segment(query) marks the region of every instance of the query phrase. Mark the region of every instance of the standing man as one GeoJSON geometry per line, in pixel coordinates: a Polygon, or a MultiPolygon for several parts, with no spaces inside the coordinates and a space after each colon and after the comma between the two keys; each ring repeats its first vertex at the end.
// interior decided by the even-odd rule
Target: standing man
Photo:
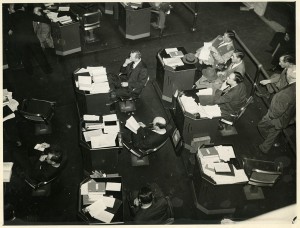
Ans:
{"type": "Polygon", "coordinates": [[[130,52],[130,57],[126,59],[124,63],[121,67],[119,75],[110,75],[108,78],[109,83],[112,90],[111,95],[111,101],[108,105],[117,102],[117,97],[126,96],[130,97],[133,96],[138,96],[141,92],[145,85],[148,79],[147,68],[146,64],[142,60],[140,51],[134,50],[130,52]]]}
{"type": "Polygon", "coordinates": [[[264,139],[263,143],[259,145],[260,152],[267,154],[271,148],[277,137],[283,129],[287,127],[295,117],[296,113],[296,66],[294,65],[287,69],[287,73],[286,77],[288,85],[282,88],[276,93],[272,99],[269,109],[267,113],[258,124],[258,129],[260,133],[264,139]]]}
{"type": "Polygon", "coordinates": [[[11,23],[9,31],[9,35],[13,35],[13,38],[17,49],[20,51],[21,55],[22,62],[24,66],[26,71],[29,75],[33,75],[33,67],[30,59],[33,56],[39,64],[42,69],[44,73],[48,74],[52,73],[52,69],[48,62],[46,57],[41,47],[39,40],[34,32],[33,25],[33,21],[37,21],[46,23],[50,23],[50,19],[40,16],[39,16],[29,12],[26,12],[23,4],[15,4],[14,7],[15,13],[13,13],[11,19],[11,23]]]}
{"type": "Polygon", "coordinates": [[[266,86],[268,91],[266,94],[265,92],[265,94],[258,91],[256,91],[256,95],[260,97],[265,97],[268,99],[270,96],[270,94],[274,93],[274,90],[272,86],[270,85],[274,84],[276,88],[280,90],[280,89],[284,87],[288,84],[286,76],[287,74],[287,70],[290,68],[294,68],[295,66],[295,60],[293,56],[289,55],[284,55],[279,58],[279,65],[283,68],[283,72],[282,70],[281,74],[276,73],[271,76],[270,79],[268,79],[260,81],[260,84],[266,86]]]}

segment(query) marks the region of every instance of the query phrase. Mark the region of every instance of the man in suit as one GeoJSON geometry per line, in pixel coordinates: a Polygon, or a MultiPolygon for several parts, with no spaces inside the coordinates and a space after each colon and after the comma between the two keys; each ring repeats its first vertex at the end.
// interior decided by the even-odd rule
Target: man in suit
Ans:
{"type": "Polygon", "coordinates": [[[31,56],[33,56],[39,64],[42,69],[44,73],[48,74],[52,73],[52,69],[48,62],[46,57],[41,47],[39,40],[34,32],[33,25],[33,21],[37,21],[49,24],[51,22],[48,18],[42,17],[32,13],[25,11],[23,4],[15,4],[14,7],[15,12],[11,16],[11,23],[10,28],[8,33],[13,37],[13,41],[15,44],[17,49],[20,51],[21,55],[22,62],[24,66],[26,71],[29,75],[33,75],[33,67],[31,61],[31,56]]]}
{"type": "Polygon", "coordinates": [[[126,59],[124,63],[121,67],[119,75],[110,75],[108,78],[109,83],[112,90],[111,95],[112,101],[107,105],[109,105],[117,101],[117,97],[127,96],[128,97],[134,96],[138,96],[141,92],[145,85],[148,78],[147,69],[146,64],[142,61],[141,57],[141,53],[135,50],[130,52],[130,57],[126,59]]]}
{"type": "Polygon", "coordinates": [[[132,215],[135,224],[162,224],[168,219],[170,215],[168,203],[160,189],[157,184],[150,184],[152,185],[145,186],[140,189],[138,193],[134,192],[134,196],[129,197],[128,202],[130,207],[130,211],[132,215]]]}
{"type": "Polygon", "coordinates": [[[148,149],[154,148],[158,146],[169,137],[169,129],[166,129],[167,126],[166,121],[163,117],[155,117],[152,122],[152,126],[147,127],[146,125],[141,122],[139,123],[141,127],[137,130],[137,134],[134,134],[132,138],[133,145],[135,148],[147,150],[148,149]]]}
{"type": "Polygon", "coordinates": [[[268,79],[260,81],[260,84],[267,87],[267,93],[263,93],[259,91],[256,91],[256,95],[260,97],[264,97],[268,99],[273,92],[274,94],[274,88],[273,90],[272,83],[279,90],[284,87],[288,84],[287,79],[287,71],[290,67],[291,68],[295,67],[295,59],[293,56],[289,55],[284,55],[279,58],[279,65],[283,68],[283,72],[282,70],[281,74],[276,73],[271,76],[270,79],[268,79]]]}
{"type": "Polygon", "coordinates": [[[258,124],[258,129],[260,133],[264,139],[263,143],[259,145],[259,150],[263,153],[267,154],[271,148],[277,137],[283,129],[287,127],[295,119],[296,111],[296,67],[295,65],[288,69],[286,77],[288,85],[282,88],[276,93],[272,99],[270,106],[267,113],[258,124]]]}
{"type": "Polygon", "coordinates": [[[246,103],[246,99],[247,93],[245,84],[243,83],[244,77],[238,72],[232,72],[227,78],[227,79],[222,85],[220,89],[216,91],[214,98],[214,104],[218,104],[221,110],[221,113],[222,117],[231,119],[230,114],[234,114],[235,113],[246,103]]]}
{"type": "Polygon", "coordinates": [[[241,51],[236,49],[233,53],[231,57],[231,63],[227,69],[223,71],[221,71],[217,73],[219,77],[221,77],[224,82],[228,76],[232,73],[235,72],[239,72],[243,77],[245,74],[245,65],[243,60],[244,56],[244,53],[241,51]]]}
{"type": "Polygon", "coordinates": [[[203,64],[215,66],[219,64],[226,64],[226,63],[230,58],[234,50],[233,40],[235,37],[235,32],[229,30],[225,32],[223,36],[220,35],[216,37],[213,41],[211,41],[212,45],[209,50],[210,50],[210,54],[208,59],[206,60],[202,59],[200,55],[201,50],[202,52],[202,47],[197,50],[195,56],[198,57],[200,65],[201,64],[203,64]]]}

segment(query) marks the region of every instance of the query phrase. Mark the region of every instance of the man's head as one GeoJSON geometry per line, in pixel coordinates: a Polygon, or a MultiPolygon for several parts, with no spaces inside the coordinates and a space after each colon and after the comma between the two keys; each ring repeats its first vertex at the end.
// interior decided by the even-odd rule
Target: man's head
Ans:
{"type": "Polygon", "coordinates": [[[138,198],[141,204],[144,205],[151,204],[153,200],[153,194],[151,189],[149,188],[151,187],[146,186],[141,188],[138,194],[138,198]]]}
{"type": "Polygon", "coordinates": [[[287,69],[287,74],[286,79],[287,77],[287,82],[290,84],[296,82],[296,65],[293,65],[287,69]]]}
{"type": "Polygon", "coordinates": [[[140,51],[134,50],[132,51],[131,51],[130,55],[130,59],[131,61],[136,62],[140,60],[141,59],[141,55],[140,51]]]}
{"type": "Polygon", "coordinates": [[[231,87],[236,85],[242,82],[243,82],[244,78],[239,72],[234,72],[230,74],[227,78],[227,85],[228,83],[231,87]]]}
{"type": "Polygon", "coordinates": [[[166,120],[162,117],[156,117],[154,118],[152,124],[153,122],[153,128],[156,129],[165,129],[166,127],[166,120]]]}
{"type": "Polygon", "coordinates": [[[295,65],[295,58],[293,56],[289,55],[284,55],[280,57],[279,60],[279,65],[283,68],[287,68],[292,65],[295,65]]]}
{"type": "Polygon", "coordinates": [[[235,37],[235,33],[233,31],[229,30],[228,30],[224,33],[223,37],[223,41],[225,42],[229,42],[232,41],[235,37]]]}
{"type": "Polygon", "coordinates": [[[232,61],[232,63],[237,63],[241,62],[244,57],[244,53],[243,52],[239,50],[235,50],[232,55],[231,57],[232,61]]]}
{"type": "Polygon", "coordinates": [[[61,164],[62,158],[62,152],[61,148],[56,145],[52,145],[51,147],[46,149],[45,151],[47,154],[46,162],[49,164],[51,164],[53,166],[59,166],[60,162],[61,164]]]}

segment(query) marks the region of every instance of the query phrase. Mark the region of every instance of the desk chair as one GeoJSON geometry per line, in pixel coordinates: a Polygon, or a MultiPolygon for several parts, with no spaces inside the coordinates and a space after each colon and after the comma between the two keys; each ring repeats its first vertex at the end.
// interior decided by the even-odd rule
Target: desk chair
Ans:
{"type": "Polygon", "coordinates": [[[57,175],[50,179],[46,181],[37,181],[27,176],[25,179],[26,184],[28,184],[32,189],[32,196],[37,197],[46,197],[50,195],[51,193],[52,183],[59,178],[60,175],[62,171],[65,167],[67,163],[67,156],[64,154],[61,162],[60,165],[57,175]]]}
{"type": "MultiPolygon", "coordinates": [[[[126,113],[129,115],[134,114],[134,111],[136,111],[136,106],[135,102],[139,99],[140,99],[141,93],[137,94],[134,93],[134,89],[132,95],[133,96],[127,97],[120,97],[119,106],[121,112],[126,113]]],[[[148,77],[143,87],[144,88],[145,88],[149,80],[149,77],[148,77]]]]}
{"type": "Polygon", "coordinates": [[[53,116],[54,116],[55,106],[55,104],[57,103],[44,100],[42,100],[31,98],[33,99],[24,99],[22,103],[21,110],[19,110],[19,113],[26,119],[35,123],[35,133],[36,135],[49,134],[52,132],[52,128],[50,124],[50,122],[53,116]]]}
{"type": "Polygon", "coordinates": [[[239,120],[246,110],[249,105],[253,102],[253,98],[251,95],[247,100],[245,104],[237,113],[229,115],[231,116],[231,120],[226,119],[222,118],[220,121],[225,124],[225,127],[220,132],[222,136],[225,136],[234,135],[238,134],[236,129],[234,126],[235,123],[239,120]]]}
{"type": "Polygon", "coordinates": [[[171,125],[167,125],[166,130],[166,135],[168,135],[168,136],[161,144],[154,148],[147,149],[147,150],[136,148],[134,147],[132,143],[126,142],[123,139],[123,142],[122,142],[125,148],[130,152],[131,152],[131,162],[132,166],[142,166],[149,165],[149,161],[148,157],[149,155],[158,151],[166,144],[169,138],[170,132],[171,134],[172,127],[171,125]]]}
{"type": "Polygon", "coordinates": [[[248,185],[244,186],[244,190],[247,200],[260,199],[264,199],[264,195],[262,189],[259,187],[270,187],[274,186],[277,181],[282,173],[283,166],[282,163],[274,163],[274,162],[258,160],[245,158],[244,160],[243,158],[243,165],[245,172],[249,179],[248,185]]]}
{"type": "Polygon", "coordinates": [[[100,27],[100,21],[102,14],[100,10],[98,10],[98,11],[84,14],[81,19],[81,26],[84,32],[84,44],[99,41],[99,39],[95,36],[94,31],[96,29],[100,27]]]}

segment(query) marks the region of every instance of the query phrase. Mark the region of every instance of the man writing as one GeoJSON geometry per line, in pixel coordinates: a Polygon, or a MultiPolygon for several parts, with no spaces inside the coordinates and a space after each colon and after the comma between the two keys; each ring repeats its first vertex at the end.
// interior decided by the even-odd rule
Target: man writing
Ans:
{"type": "Polygon", "coordinates": [[[148,77],[146,64],[142,61],[141,57],[141,53],[138,51],[131,51],[129,58],[126,59],[124,63],[121,67],[119,75],[110,75],[108,78],[109,83],[112,90],[111,95],[111,102],[107,104],[110,105],[116,102],[118,97],[127,97],[138,96],[141,92],[146,82],[148,77]]]}

